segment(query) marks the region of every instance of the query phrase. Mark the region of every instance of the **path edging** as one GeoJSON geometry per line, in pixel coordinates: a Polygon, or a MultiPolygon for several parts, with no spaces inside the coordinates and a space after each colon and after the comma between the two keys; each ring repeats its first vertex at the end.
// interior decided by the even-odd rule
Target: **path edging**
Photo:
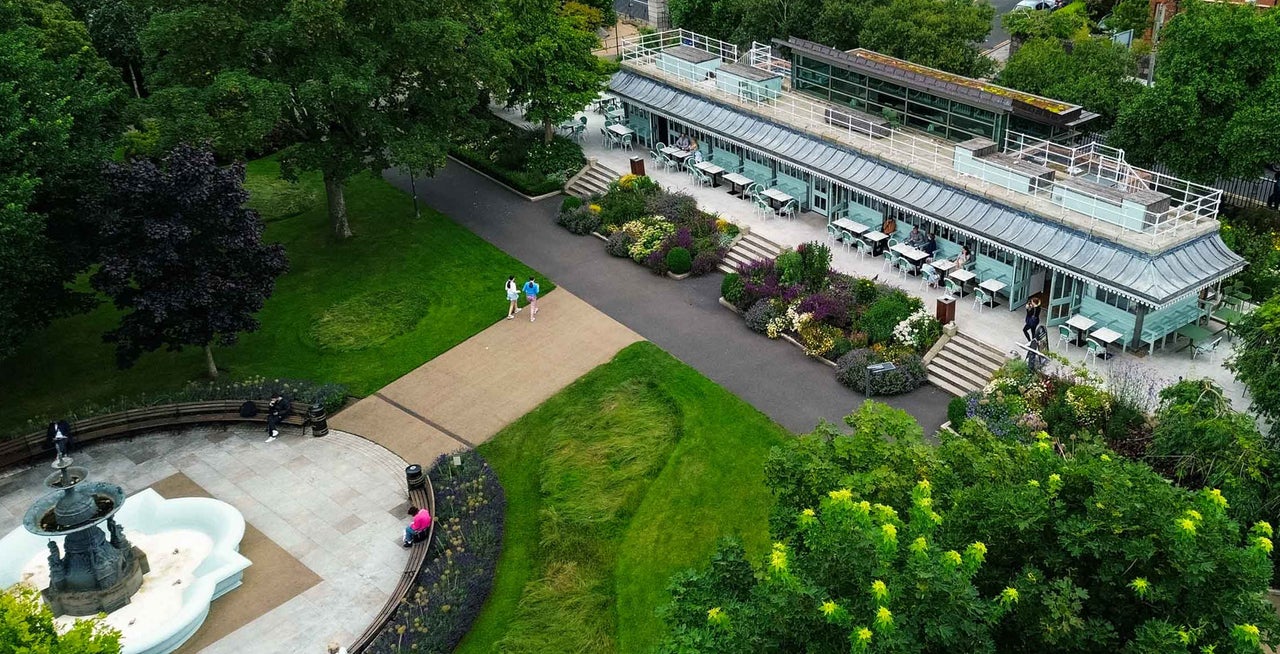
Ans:
{"type": "Polygon", "coordinates": [[[449,160],[457,163],[522,198],[531,202],[537,202],[563,194],[563,188],[544,194],[537,196],[531,196],[524,193],[500,180],[456,157],[451,153],[447,155],[449,160]]]}

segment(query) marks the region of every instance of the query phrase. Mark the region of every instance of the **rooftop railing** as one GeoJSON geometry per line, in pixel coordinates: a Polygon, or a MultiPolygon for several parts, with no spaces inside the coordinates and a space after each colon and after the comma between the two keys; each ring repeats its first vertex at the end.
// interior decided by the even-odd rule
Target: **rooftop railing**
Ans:
{"type": "Polygon", "coordinates": [[[1214,229],[1221,191],[1129,165],[1123,158],[1123,151],[1100,144],[1076,147],[1063,146],[1012,132],[1001,150],[1008,156],[1053,168],[1055,179],[1029,184],[1027,174],[997,161],[982,160],[982,175],[957,170],[956,143],[902,128],[840,105],[823,102],[786,90],[769,93],[720,88],[701,71],[658,56],[666,49],[679,45],[691,46],[714,54],[726,62],[740,62],[776,74],[789,75],[790,63],[773,56],[770,47],[757,43],[740,57],[737,46],[678,28],[622,40],[620,65],[686,91],[744,109],[765,118],[829,139],[883,160],[1078,229],[1146,250],[1162,250],[1214,229]],[[1171,207],[1160,211],[1140,211],[1119,217],[1120,204],[1113,193],[1090,191],[1090,184],[1100,184],[1126,194],[1141,189],[1169,194],[1171,207]],[[1056,176],[1086,181],[1065,187],[1056,176]]]}

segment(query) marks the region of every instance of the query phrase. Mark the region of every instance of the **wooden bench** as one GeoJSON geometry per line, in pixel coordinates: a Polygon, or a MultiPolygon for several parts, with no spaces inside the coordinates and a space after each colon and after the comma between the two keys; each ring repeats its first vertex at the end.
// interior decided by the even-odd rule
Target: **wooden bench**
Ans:
{"type": "Polygon", "coordinates": [[[417,576],[423,566],[433,540],[437,518],[433,488],[429,478],[424,473],[424,487],[415,489],[408,489],[408,499],[411,506],[426,507],[432,516],[432,522],[426,538],[412,545],[405,566],[398,583],[384,606],[367,627],[348,648],[349,654],[362,654],[367,651],[382,630],[394,615],[416,583],[417,576]]]}
{"type": "MultiPolygon", "coordinates": [[[[145,407],[91,417],[70,422],[75,448],[91,442],[141,431],[196,424],[228,422],[266,422],[268,400],[254,400],[259,410],[256,416],[248,418],[240,416],[239,410],[245,400],[215,400],[209,401],[178,403],[145,407]]],[[[0,441],[0,468],[24,463],[40,457],[52,458],[54,450],[46,444],[46,433],[42,430],[6,440],[0,441]]],[[[306,428],[309,424],[309,404],[291,401],[291,412],[282,423],[306,428]]]]}

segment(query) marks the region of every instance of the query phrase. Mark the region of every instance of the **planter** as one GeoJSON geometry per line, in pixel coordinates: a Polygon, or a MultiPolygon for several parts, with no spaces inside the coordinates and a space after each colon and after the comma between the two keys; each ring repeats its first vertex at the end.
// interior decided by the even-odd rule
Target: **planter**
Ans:
{"type": "Polygon", "coordinates": [[[731,303],[726,300],[722,297],[718,297],[718,301],[721,305],[735,313],[741,315],[741,311],[735,306],[731,303]]]}
{"type": "MultiPolygon", "coordinates": [[[[788,334],[780,334],[780,338],[794,345],[804,351],[804,346],[794,338],[788,334]]],[[[827,365],[833,369],[837,367],[837,364],[821,356],[814,356],[816,357],[811,357],[827,365]]]]}
{"type": "Polygon", "coordinates": [[[668,271],[666,274],[668,277],[674,280],[682,280],[687,278],[691,276],[691,273],[678,274],[678,275],[668,271]]]}

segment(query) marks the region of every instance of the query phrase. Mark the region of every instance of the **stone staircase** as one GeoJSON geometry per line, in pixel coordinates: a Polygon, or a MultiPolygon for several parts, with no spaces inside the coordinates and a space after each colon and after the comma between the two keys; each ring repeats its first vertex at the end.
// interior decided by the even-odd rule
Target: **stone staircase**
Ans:
{"type": "Polygon", "coordinates": [[[580,171],[569,179],[565,187],[565,193],[585,199],[597,194],[602,195],[607,191],[610,183],[620,178],[621,174],[601,164],[594,158],[589,160],[587,165],[580,171]]]}
{"type": "Polygon", "coordinates": [[[1006,355],[998,349],[961,332],[951,337],[927,364],[928,380],[935,385],[955,395],[960,396],[981,389],[991,378],[994,372],[1006,362],[1006,355]]]}
{"type": "Polygon", "coordinates": [[[742,237],[729,251],[719,267],[722,272],[729,273],[736,272],[740,264],[755,260],[776,258],[782,250],[781,246],[753,232],[749,232],[742,237]]]}

